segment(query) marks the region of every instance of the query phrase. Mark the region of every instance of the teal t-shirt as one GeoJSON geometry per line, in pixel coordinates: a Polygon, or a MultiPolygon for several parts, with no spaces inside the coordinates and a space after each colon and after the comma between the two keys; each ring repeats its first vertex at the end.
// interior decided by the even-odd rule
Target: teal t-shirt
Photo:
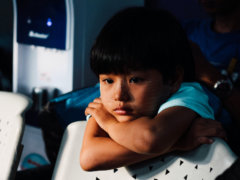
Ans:
{"type": "Polygon", "coordinates": [[[208,96],[200,84],[196,82],[187,82],[183,83],[182,83],[178,91],[171,96],[167,101],[160,106],[158,113],[167,108],[177,106],[182,106],[190,109],[197,113],[200,117],[214,120],[214,112],[212,108],[209,104],[209,101],[208,96]]]}

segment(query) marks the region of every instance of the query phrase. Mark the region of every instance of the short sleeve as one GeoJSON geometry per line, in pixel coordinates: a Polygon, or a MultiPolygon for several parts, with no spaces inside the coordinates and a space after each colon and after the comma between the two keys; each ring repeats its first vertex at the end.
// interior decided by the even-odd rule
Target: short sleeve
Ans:
{"type": "Polygon", "coordinates": [[[86,116],[86,120],[88,121],[92,116],[93,115],[89,114],[86,116]]]}
{"type": "Polygon", "coordinates": [[[208,101],[209,101],[208,96],[205,92],[202,87],[199,83],[193,82],[195,83],[182,83],[182,84],[178,91],[171,96],[167,101],[160,106],[158,113],[162,112],[161,111],[170,107],[178,106],[182,106],[190,109],[197,113],[200,117],[211,119],[215,119],[214,116],[214,112],[208,101]]]}

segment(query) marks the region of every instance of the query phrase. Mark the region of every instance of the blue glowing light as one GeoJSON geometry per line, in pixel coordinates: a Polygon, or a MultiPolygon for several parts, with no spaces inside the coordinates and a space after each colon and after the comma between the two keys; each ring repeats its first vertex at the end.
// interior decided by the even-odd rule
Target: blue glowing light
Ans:
{"type": "Polygon", "coordinates": [[[46,25],[49,27],[53,26],[52,25],[52,21],[51,18],[48,18],[47,21],[46,25]]]}

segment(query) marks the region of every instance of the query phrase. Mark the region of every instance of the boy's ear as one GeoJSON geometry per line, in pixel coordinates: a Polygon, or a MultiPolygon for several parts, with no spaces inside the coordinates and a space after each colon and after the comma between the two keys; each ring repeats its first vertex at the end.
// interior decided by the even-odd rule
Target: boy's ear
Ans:
{"type": "Polygon", "coordinates": [[[176,71],[175,76],[173,80],[170,84],[172,86],[171,88],[171,92],[174,93],[179,89],[181,84],[183,81],[184,72],[183,68],[178,66],[177,68],[176,66],[176,71]]]}

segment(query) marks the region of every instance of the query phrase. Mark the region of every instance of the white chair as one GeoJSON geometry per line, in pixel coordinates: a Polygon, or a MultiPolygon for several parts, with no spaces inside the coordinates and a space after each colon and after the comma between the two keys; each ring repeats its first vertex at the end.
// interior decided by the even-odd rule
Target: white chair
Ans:
{"type": "Polygon", "coordinates": [[[29,108],[31,104],[31,100],[23,95],[18,94],[9,92],[0,91],[0,180],[14,179],[15,174],[17,169],[17,165],[20,157],[21,151],[21,141],[23,133],[24,125],[23,116],[25,111],[29,108]]]}
{"type": "Polygon", "coordinates": [[[136,179],[147,180],[147,179],[156,180],[213,180],[233,163],[237,157],[223,140],[216,138],[214,143],[210,145],[203,145],[196,149],[196,150],[181,154],[171,154],[167,155],[143,162],[127,167],[103,171],[87,172],[81,169],[79,162],[79,155],[83,136],[86,124],[85,120],[84,121],[75,122],[69,125],[65,131],[52,178],[54,180],[93,180],[132,180],[136,179]]]}

